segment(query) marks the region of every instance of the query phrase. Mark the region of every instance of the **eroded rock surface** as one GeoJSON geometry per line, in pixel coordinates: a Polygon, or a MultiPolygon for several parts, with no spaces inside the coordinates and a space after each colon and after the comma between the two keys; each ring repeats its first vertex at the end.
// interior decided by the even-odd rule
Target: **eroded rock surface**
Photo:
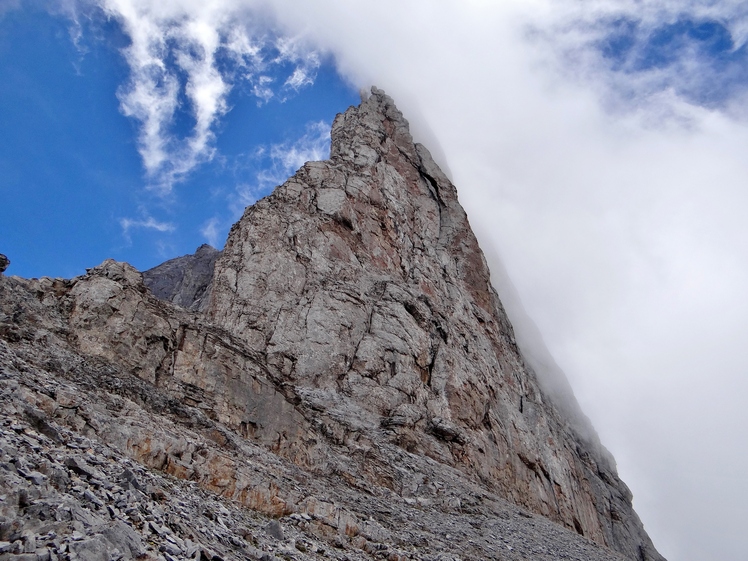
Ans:
{"type": "Polygon", "coordinates": [[[110,260],[74,280],[0,278],[0,390],[7,407],[2,410],[0,485],[28,488],[25,498],[15,495],[0,514],[13,528],[0,555],[26,555],[27,542],[63,559],[86,558],[75,543],[86,541],[96,555],[149,555],[153,558],[264,559],[509,559],[660,560],[631,506],[630,492],[618,478],[611,458],[588,430],[579,431],[545,395],[521,355],[456,192],[422,146],[412,143],[406,122],[388,97],[376,89],[370,99],[338,116],[333,126],[331,160],[307,164],[269,197],[249,208],[233,229],[216,267],[204,313],[167,295],[156,299],[136,269],[110,260]],[[35,506],[39,502],[87,510],[78,526],[66,519],[50,531],[35,506]],[[185,480],[200,486],[213,515],[205,515],[185,480]],[[142,497],[131,491],[124,468],[137,475],[142,497]],[[109,528],[119,528],[129,546],[115,541],[109,528]],[[20,472],[10,458],[23,458],[20,472]]]}

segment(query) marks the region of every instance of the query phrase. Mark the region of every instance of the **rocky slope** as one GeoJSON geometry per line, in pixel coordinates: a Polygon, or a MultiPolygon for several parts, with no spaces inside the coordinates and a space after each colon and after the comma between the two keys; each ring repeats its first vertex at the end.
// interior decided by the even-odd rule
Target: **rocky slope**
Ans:
{"type": "Polygon", "coordinates": [[[34,491],[24,499],[6,490],[1,514],[12,529],[0,536],[13,551],[42,543],[52,555],[74,557],[76,541],[99,540],[107,556],[116,548],[121,556],[256,558],[273,555],[296,558],[481,559],[660,559],[632,509],[630,492],[617,476],[613,462],[585,421],[554,402],[523,359],[453,186],[434,163],[425,148],[412,142],[405,120],[388,97],[376,89],[370,98],[335,119],[330,160],[306,164],[294,177],[248,210],[232,229],[207,291],[174,289],[178,281],[157,300],[144,285],[142,275],[127,265],[108,261],[74,280],[0,278],[0,376],[6,402],[3,452],[23,462],[3,460],[5,490],[22,483],[34,491]],[[33,501],[66,503],[97,512],[100,519],[55,528],[59,544],[47,532],[33,501]],[[228,513],[206,522],[186,480],[195,483],[228,513]],[[80,458],[80,437],[102,476],[70,475],[70,458],[80,458]],[[122,469],[141,469],[141,495],[128,496],[122,469]],[[115,525],[128,539],[126,548],[106,531],[115,525]],[[284,536],[262,516],[280,518],[284,536]],[[167,541],[179,545],[179,553],[168,553],[167,541]]]}
{"type": "MultiPolygon", "coordinates": [[[[448,495],[441,500],[399,495],[384,488],[351,486],[340,473],[310,473],[202,415],[200,410],[175,400],[171,395],[103,361],[85,360],[58,347],[45,356],[47,367],[23,359],[38,360],[37,339],[25,337],[10,344],[0,341],[0,495],[0,559],[9,561],[146,559],[151,561],[252,559],[261,561],[345,559],[431,560],[530,559],[540,560],[621,561],[623,557],[551,522],[519,508],[464,480],[461,474],[405,454],[392,456],[406,470],[418,470],[448,495]],[[278,496],[293,497],[293,502],[278,503],[278,496]]],[[[48,345],[55,337],[43,327],[33,324],[48,345]]]]}

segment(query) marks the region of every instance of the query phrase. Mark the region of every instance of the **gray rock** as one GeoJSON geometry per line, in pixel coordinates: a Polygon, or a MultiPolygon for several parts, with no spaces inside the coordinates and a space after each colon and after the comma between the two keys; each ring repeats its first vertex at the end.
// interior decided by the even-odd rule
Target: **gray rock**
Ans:
{"type": "Polygon", "coordinates": [[[282,527],[280,523],[276,520],[271,520],[265,527],[265,533],[274,538],[278,540],[284,540],[285,538],[284,532],[282,527]]]}
{"type": "Polygon", "coordinates": [[[157,298],[168,301],[191,310],[199,310],[204,308],[209,297],[215,262],[222,252],[204,243],[192,254],[172,259],[144,272],[143,277],[145,284],[157,298]]]}
{"type": "Polygon", "coordinates": [[[115,548],[122,554],[124,559],[137,559],[142,557],[145,553],[145,549],[142,543],[141,538],[132,528],[120,520],[116,520],[102,531],[103,537],[115,548]]]}
{"type": "Polygon", "coordinates": [[[90,478],[94,476],[94,471],[82,458],[78,457],[72,457],[72,456],[65,459],[64,464],[67,467],[73,472],[78,475],[83,477],[90,478]]]}
{"type": "Polygon", "coordinates": [[[7,256],[3,254],[0,254],[0,274],[1,274],[7,269],[11,262],[7,256]]]}
{"type": "Polygon", "coordinates": [[[145,489],[140,482],[135,474],[129,469],[125,468],[122,472],[120,476],[124,486],[128,486],[133,489],[143,492],[145,491],[145,489]]]}
{"type": "Polygon", "coordinates": [[[24,475],[24,476],[35,485],[41,485],[46,481],[47,477],[39,472],[35,471],[32,471],[24,475]]]}
{"type": "Polygon", "coordinates": [[[113,555],[114,549],[108,541],[101,535],[95,535],[93,537],[73,542],[68,546],[71,553],[71,558],[78,559],[82,561],[111,561],[114,556],[115,559],[119,556],[113,555]]]}

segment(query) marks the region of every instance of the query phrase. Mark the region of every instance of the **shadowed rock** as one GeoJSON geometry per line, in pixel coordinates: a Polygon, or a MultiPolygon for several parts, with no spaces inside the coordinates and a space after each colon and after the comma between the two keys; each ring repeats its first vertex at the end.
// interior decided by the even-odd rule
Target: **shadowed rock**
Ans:
{"type": "Polygon", "coordinates": [[[4,272],[8,267],[10,265],[10,261],[8,257],[4,254],[0,254],[0,274],[4,273],[4,272]]]}
{"type": "Polygon", "coordinates": [[[204,243],[192,254],[172,259],[144,272],[143,279],[145,284],[157,298],[168,301],[190,310],[196,311],[204,308],[210,293],[210,289],[215,263],[220,254],[220,251],[204,243]]]}

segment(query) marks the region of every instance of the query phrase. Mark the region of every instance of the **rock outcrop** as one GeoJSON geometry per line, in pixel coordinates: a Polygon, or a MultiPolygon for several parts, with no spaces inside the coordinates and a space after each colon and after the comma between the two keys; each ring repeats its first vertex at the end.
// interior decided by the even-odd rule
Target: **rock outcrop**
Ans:
{"type": "Polygon", "coordinates": [[[309,163],[270,196],[249,207],[230,235],[210,283],[189,270],[197,261],[182,262],[164,283],[151,269],[149,285],[163,287],[161,301],[148,290],[141,275],[129,265],[108,261],[73,280],[0,278],[0,391],[13,406],[2,410],[5,442],[26,454],[20,471],[0,461],[6,487],[22,483],[31,490],[0,514],[16,531],[6,539],[8,551],[48,540],[48,553],[71,558],[72,532],[128,557],[106,528],[121,523],[137,532],[126,547],[159,558],[223,558],[370,559],[660,559],[631,506],[631,496],[592,430],[561,412],[526,365],[454,188],[422,146],[413,143],[405,120],[388,97],[375,89],[371,97],[335,119],[330,161],[309,163]],[[57,544],[39,520],[34,500],[56,505],[71,501],[102,519],[56,527],[57,544]],[[69,460],[82,438],[101,476],[80,475],[69,460]],[[213,519],[203,520],[184,480],[214,494],[213,519]],[[143,496],[123,494],[129,487],[111,463],[118,463],[148,480],[143,496]],[[206,287],[199,305],[197,285],[206,287]],[[153,499],[168,505],[154,510],[153,499]]]}
{"type": "Polygon", "coordinates": [[[144,283],[156,297],[173,303],[185,308],[195,311],[203,309],[209,298],[215,263],[221,252],[207,244],[202,244],[193,254],[171,259],[153,268],[143,272],[144,283]]]}
{"type": "Polygon", "coordinates": [[[4,273],[4,272],[8,267],[10,265],[10,261],[6,255],[2,254],[0,254],[0,274],[4,273]]]}

